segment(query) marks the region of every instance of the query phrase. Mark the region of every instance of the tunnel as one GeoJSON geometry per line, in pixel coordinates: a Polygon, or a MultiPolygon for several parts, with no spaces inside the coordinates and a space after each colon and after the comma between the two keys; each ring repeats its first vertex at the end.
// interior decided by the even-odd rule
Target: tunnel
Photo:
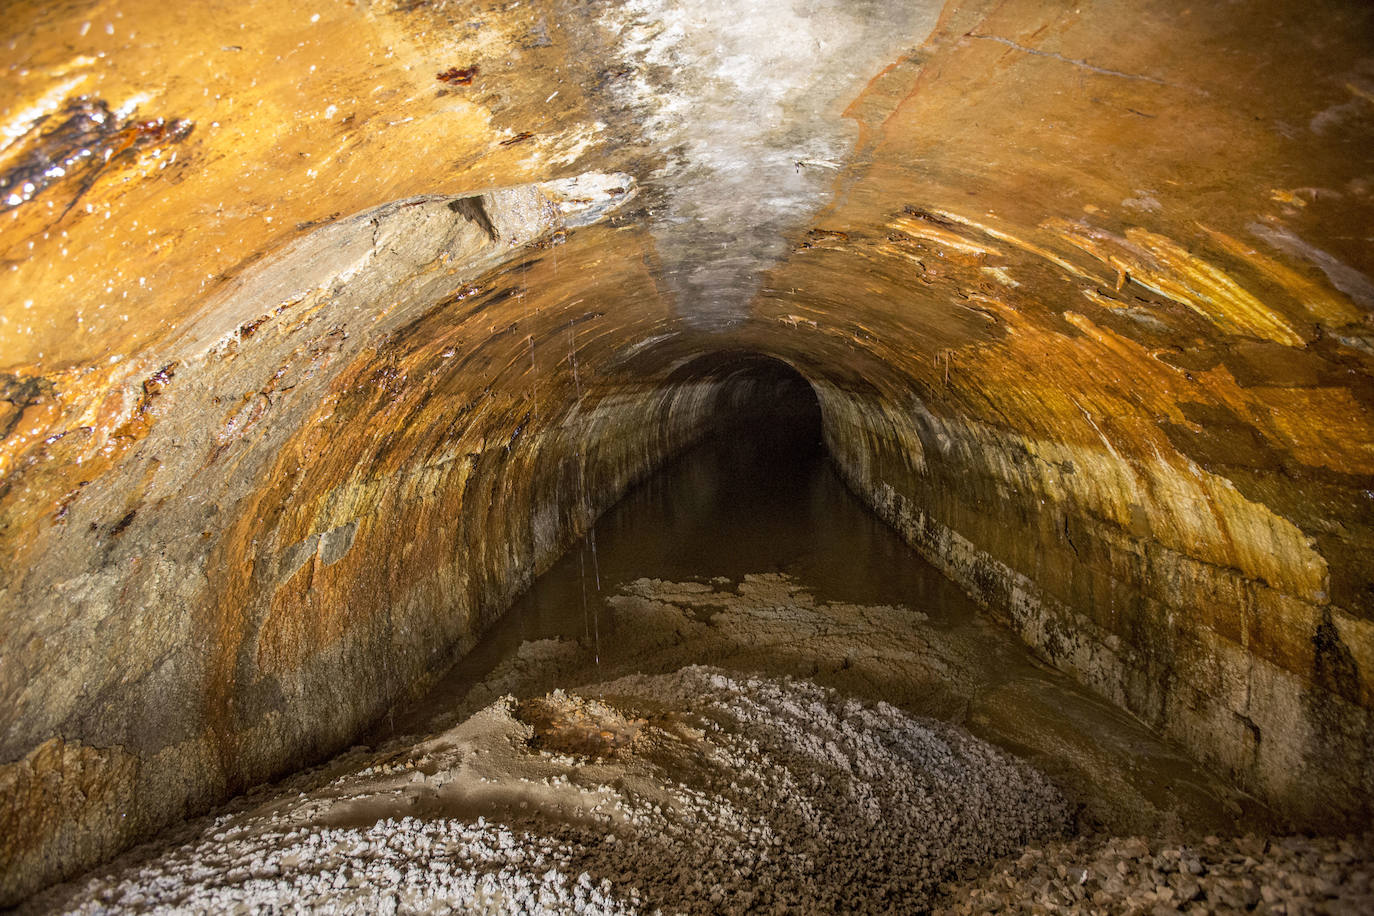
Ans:
{"type": "Polygon", "coordinates": [[[146,0],[6,3],[0,143],[0,905],[25,912],[264,911],[432,912],[1360,912],[1374,908],[1374,6],[1360,0],[1083,0],[463,0],[167,4],[146,0]]]}

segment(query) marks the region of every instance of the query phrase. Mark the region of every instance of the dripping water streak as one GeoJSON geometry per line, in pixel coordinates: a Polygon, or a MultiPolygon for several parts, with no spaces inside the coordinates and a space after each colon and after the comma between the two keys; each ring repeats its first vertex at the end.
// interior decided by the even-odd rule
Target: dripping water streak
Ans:
{"type": "MultiPolygon", "coordinates": [[[[598,597],[592,608],[592,634],[595,664],[599,667],[600,663],[599,634],[599,605],[601,588],[595,538],[595,522],[586,483],[584,465],[578,452],[578,471],[584,509],[590,522],[589,527],[589,538],[593,559],[593,567],[598,597]]],[[[569,320],[569,357],[575,388],[579,419],[582,412],[582,395],[576,357],[576,320],[569,320]]],[[[582,568],[582,588],[584,599],[584,625],[585,623],[585,566],[582,568]]],[[[584,554],[580,553],[580,558],[583,562],[584,554]]]]}
{"type": "MultiPolygon", "coordinates": [[[[569,357],[575,388],[578,417],[580,423],[582,410],[582,395],[576,357],[576,326],[574,321],[569,321],[570,343],[569,357]]],[[[584,639],[591,639],[591,634],[589,629],[586,587],[586,547],[585,542],[579,548],[579,568],[581,599],[584,625],[584,639]]],[[[584,464],[580,448],[575,451],[575,458],[577,465],[578,481],[583,511],[589,520],[592,513],[586,484],[584,464]]],[[[599,645],[596,657],[599,665],[599,645]]]]}
{"type": "Polygon", "coordinates": [[[583,636],[584,640],[590,640],[591,636],[587,602],[586,583],[586,564],[585,559],[586,549],[584,544],[579,547],[579,571],[584,632],[583,636]]]}
{"type": "Polygon", "coordinates": [[[598,668],[600,663],[599,636],[599,610],[601,587],[599,572],[599,564],[597,554],[595,521],[589,529],[589,541],[592,554],[595,583],[598,597],[593,606],[593,632],[595,659],[598,668]]]}

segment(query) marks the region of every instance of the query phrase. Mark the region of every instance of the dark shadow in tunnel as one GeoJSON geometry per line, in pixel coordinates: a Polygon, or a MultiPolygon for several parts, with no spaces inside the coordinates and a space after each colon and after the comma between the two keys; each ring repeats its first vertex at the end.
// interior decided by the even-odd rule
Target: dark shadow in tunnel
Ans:
{"type": "Polygon", "coordinates": [[[618,654],[614,615],[606,602],[626,584],[641,578],[701,582],[722,579],[736,584],[750,574],[781,573],[794,577],[820,600],[870,605],[903,605],[949,621],[968,620],[977,610],[965,593],[920,557],[890,528],[849,491],[829,462],[822,439],[821,411],[813,386],[787,364],[755,353],[708,355],[678,368],[668,384],[684,385],[707,378],[722,382],[717,423],[707,437],[632,489],[597,521],[592,532],[551,566],[416,708],[397,714],[393,726],[369,736],[373,742],[399,732],[422,730],[436,710],[454,707],[469,688],[518,651],[522,642],[556,638],[594,644],[607,665],[634,661],[618,654]]]}
{"type": "Polygon", "coordinates": [[[679,367],[669,378],[670,386],[704,378],[720,380],[721,386],[714,427],[708,436],[729,441],[746,454],[740,456],[778,470],[805,463],[823,453],[822,415],[818,398],[812,386],[799,372],[783,361],[757,353],[726,351],[705,356],[679,367]]]}

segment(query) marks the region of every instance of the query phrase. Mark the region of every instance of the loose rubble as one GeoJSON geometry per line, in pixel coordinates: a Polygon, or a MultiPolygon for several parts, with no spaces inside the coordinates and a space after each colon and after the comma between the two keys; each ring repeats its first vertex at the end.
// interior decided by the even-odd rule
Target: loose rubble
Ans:
{"type": "MultiPolygon", "coordinates": [[[[1145,758],[1137,732],[1127,732],[1134,757],[1110,756],[1040,772],[957,727],[910,711],[949,713],[966,701],[972,722],[1024,720],[1024,728],[996,732],[1009,746],[1031,748],[1036,765],[1055,761],[1033,742],[1059,740],[1062,754],[1115,747],[1110,724],[1067,705],[1044,709],[973,679],[977,642],[904,608],[820,602],[788,576],[768,574],[704,583],[636,579],[609,600],[619,659],[593,660],[585,645],[561,638],[526,641],[477,681],[424,715],[426,737],[395,738],[374,749],[361,747],[240,798],[217,816],[189,822],[101,871],[31,899],[26,912],[313,912],[658,913],[891,912],[1162,913],[1171,912],[1374,913],[1374,834],[1361,838],[1216,838],[1181,843],[1181,820],[1149,810],[1146,796],[1109,780],[1124,760],[1161,779],[1160,753],[1145,758]],[[1045,716],[1066,718],[1059,732],[1045,716]],[[681,667],[703,659],[718,667],[681,667]],[[1064,839],[1075,826],[1088,837],[1064,839]]],[[[1173,796],[1194,830],[1224,832],[1196,806],[1201,796],[1173,796]]]]}
{"type": "Polygon", "coordinates": [[[735,678],[716,669],[691,667],[667,676],[630,676],[574,695],[556,691],[533,704],[504,697],[465,722],[393,759],[377,761],[309,793],[273,799],[249,812],[217,818],[190,842],[73,887],[62,909],[82,913],[225,911],[415,912],[457,909],[496,913],[566,913],[925,912],[942,880],[1066,831],[1070,812],[1056,789],[1036,771],[952,725],[913,718],[886,704],[864,704],[800,679],[735,678]]]}
{"type": "Polygon", "coordinates": [[[1003,627],[975,617],[940,620],[911,607],[824,600],[796,577],[777,572],[701,581],[675,581],[641,578],[624,583],[605,601],[600,658],[594,662],[591,640],[537,638],[520,644],[474,684],[469,679],[407,722],[407,730],[423,735],[446,729],[506,694],[532,698],[559,687],[574,688],[628,675],[669,673],[689,664],[704,664],[732,670],[804,678],[861,699],[888,702],[912,714],[961,724],[978,736],[1023,757],[1049,776],[1077,809],[1080,829],[1117,835],[1170,835],[1184,819],[1194,831],[1227,835],[1269,832],[1271,825],[1251,799],[1164,744],[1135,719],[1042,666],[1027,664],[1024,645],[1003,627]]]}
{"type": "Polygon", "coordinates": [[[936,912],[956,916],[991,913],[1084,913],[1145,914],[1184,912],[1190,914],[1260,913],[1307,914],[1366,914],[1374,912],[1374,833],[1349,837],[1246,837],[1227,839],[1210,836],[1188,845],[1143,838],[1083,838],[1027,848],[1020,856],[1000,864],[990,875],[974,881],[946,886],[936,912]]]}

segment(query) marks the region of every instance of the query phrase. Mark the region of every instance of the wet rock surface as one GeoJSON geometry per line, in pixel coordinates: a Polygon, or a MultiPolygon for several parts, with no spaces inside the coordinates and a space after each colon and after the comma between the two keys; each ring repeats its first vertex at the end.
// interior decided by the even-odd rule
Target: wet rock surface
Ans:
{"type": "MultiPolygon", "coordinates": [[[[927,610],[822,598],[793,575],[774,572],[673,581],[642,576],[595,593],[597,573],[790,557],[827,589],[880,595],[885,589],[824,554],[801,551],[805,527],[779,543],[743,528],[684,557],[660,559],[654,541],[685,545],[657,508],[684,500],[678,483],[700,487],[742,458],[740,447],[719,443],[695,449],[655,488],[642,488],[602,520],[600,552],[577,551],[544,576],[476,652],[366,747],[247,795],[214,816],[176,829],[117,863],[32,900],[29,912],[258,908],[417,912],[440,907],[493,912],[909,912],[1086,907],[1085,913],[1250,900],[1251,879],[1268,876],[1274,908],[1356,904],[1373,865],[1368,840],[1247,835],[1272,828],[1269,814],[1058,673],[1027,662],[1028,650],[966,603],[932,601],[927,610]],[[558,606],[550,619],[528,619],[540,600],[558,606]],[[586,614],[566,597],[593,588],[586,614]],[[503,649],[508,627],[528,637],[503,649]]],[[[867,541],[850,526],[875,524],[845,493],[837,504],[824,495],[839,479],[815,467],[809,487],[773,486],[732,473],[716,494],[725,506],[756,515],[769,500],[805,497],[832,521],[834,533],[881,555],[896,535],[878,525],[867,541]]],[[[910,594],[922,594],[922,560],[898,556],[885,560],[890,577],[910,594]]]]}
{"type": "Polygon", "coordinates": [[[701,437],[744,387],[777,392],[776,377],[748,379],[762,357],[781,360],[819,395],[826,443],[848,482],[887,522],[1054,665],[1292,823],[1320,831],[1363,827],[1374,814],[1374,166],[1374,7],[1364,0],[1257,0],[1241,6],[1174,0],[763,3],[541,0],[316,3],[13,0],[0,27],[0,787],[0,903],[8,903],[252,785],[335,753],[396,704],[423,692],[627,487],[701,437]]]}

